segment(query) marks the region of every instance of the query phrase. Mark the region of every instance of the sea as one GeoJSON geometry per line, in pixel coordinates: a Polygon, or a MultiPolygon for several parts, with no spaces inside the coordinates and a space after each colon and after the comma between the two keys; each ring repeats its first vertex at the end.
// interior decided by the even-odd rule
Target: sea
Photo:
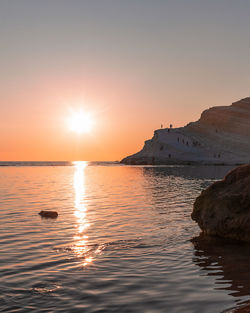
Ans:
{"type": "Polygon", "coordinates": [[[0,162],[0,312],[77,312],[158,313],[162,312],[175,313],[209,313],[232,312],[239,307],[248,303],[250,299],[250,245],[236,242],[224,242],[215,238],[205,239],[200,235],[200,229],[191,218],[193,203],[201,191],[222,177],[233,168],[226,166],[129,166],[113,162],[0,162]],[[42,218],[38,213],[43,210],[51,210],[59,212],[56,219],[42,218]]]}

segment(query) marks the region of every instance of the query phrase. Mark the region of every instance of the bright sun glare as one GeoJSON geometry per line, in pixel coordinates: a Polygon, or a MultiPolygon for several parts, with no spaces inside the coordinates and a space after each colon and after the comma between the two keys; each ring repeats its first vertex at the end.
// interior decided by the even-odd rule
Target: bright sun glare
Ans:
{"type": "Polygon", "coordinates": [[[84,133],[90,132],[91,131],[93,126],[93,122],[92,117],[90,113],[79,110],[80,111],[76,111],[72,112],[68,119],[68,126],[70,130],[74,132],[79,134],[84,133]]]}

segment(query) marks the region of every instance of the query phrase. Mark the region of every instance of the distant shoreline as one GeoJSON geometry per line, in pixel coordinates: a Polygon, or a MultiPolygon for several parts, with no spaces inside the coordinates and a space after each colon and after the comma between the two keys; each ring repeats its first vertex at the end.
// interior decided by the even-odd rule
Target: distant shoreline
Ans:
{"type": "Polygon", "coordinates": [[[102,164],[120,164],[119,161],[0,161],[0,167],[17,166],[75,166],[75,163],[73,162],[85,162],[89,164],[97,164],[95,165],[102,164]]]}

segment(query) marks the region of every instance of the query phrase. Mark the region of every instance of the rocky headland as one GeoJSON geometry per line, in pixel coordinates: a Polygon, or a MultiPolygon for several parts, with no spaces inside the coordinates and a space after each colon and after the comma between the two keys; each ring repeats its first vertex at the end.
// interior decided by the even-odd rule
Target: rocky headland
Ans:
{"type": "Polygon", "coordinates": [[[250,97],[235,102],[229,106],[221,106],[213,107],[203,112],[199,120],[180,128],[167,128],[155,130],[153,138],[146,141],[142,150],[137,153],[123,159],[120,163],[129,164],[217,164],[241,164],[250,163],[250,97]]]}

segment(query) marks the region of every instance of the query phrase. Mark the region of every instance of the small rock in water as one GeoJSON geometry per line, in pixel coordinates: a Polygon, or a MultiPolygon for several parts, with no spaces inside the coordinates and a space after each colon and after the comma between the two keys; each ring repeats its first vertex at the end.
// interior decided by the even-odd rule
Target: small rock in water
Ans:
{"type": "Polygon", "coordinates": [[[56,218],[58,217],[58,213],[55,211],[41,210],[43,211],[40,211],[39,215],[41,215],[41,217],[48,218],[56,218]]]}
{"type": "Polygon", "coordinates": [[[221,181],[216,182],[202,192],[200,196],[195,200],[193,211],[191,216],[193,220],[197,222],[204,234],[217,236],[250,242],[250,164],[238,167],[232,171],[221,181]]]}

